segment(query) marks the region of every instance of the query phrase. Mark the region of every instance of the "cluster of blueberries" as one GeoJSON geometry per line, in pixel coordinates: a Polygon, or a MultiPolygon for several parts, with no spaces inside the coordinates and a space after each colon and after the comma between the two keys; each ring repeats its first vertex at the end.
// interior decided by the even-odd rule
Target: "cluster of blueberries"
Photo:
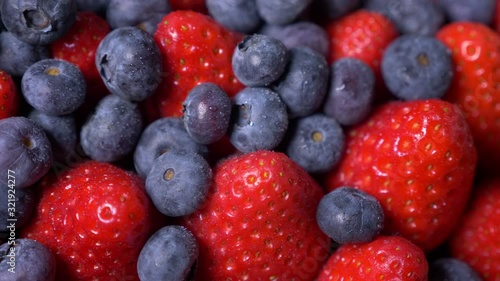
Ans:
{"type": "MultiPolygon", "coordinates": [[[[242,153],[265,149],[280,149],[307,171],[314,174],[330,170],[341,158],[344,147],[343,127],[357,125],[370,113],[374,99],[376,77],[371,68],[359,59],[346,58],[329,65],[326,58],[329,47],[329,39],[324,29],[312,22],[296,20],[310,7],[312,12],[328,19],[338,18],[363,4],[365,8],[383,13],[393,21],[402,35],[388,47],[381,63],[382,76],[388,89],[396,98],[404,100],[442,97],[449,86],[454,72],[449,50],[432,36],[446,19],[490,22],[495,1],[439,0],[440,9],[435,1],[395,0],[313,0],[282,1],[278,0],[207,0],[206,5],[211,16],[225,27],[248,34],[236,47],[232,60],[234,74],[246,87],[231,100],[223,90],[213,83],[203,83],[192,89],[185,100],[183,118],[163,117],[145,127],[137,104],[154,93],[162,78],[161,54],[151,35],[163,16],[171,10],[168,1],[148,0],[27,0],[23,1],[3,0],[0,5],[0,68],[20,80],[20,91],[32,110],[24,117],[11,117],[0,121],[0,175],[7,175],[8,170],[16,170],[16,216],[20,227],[28,220],[36,200],[31,187],[48,172],[55,161],[65,162],[79,144],[86,156],[97,161],[116,162],[131,156],[136,172],[146,180],[146,190],[159,211],[168,216],[182,216],[192,213],[204,202],[212,177],[207,146],[228,135],[232,144],[242,153]],[[74,22],[77,10],[94,10],[104,16],[113,29],[102,41],[96,53],[95,62],[102,79],[111,94],[102,99],[80,129],[72,115],[85,101],[86,85],[81,71],[71,63],[51,58],[46,45],[63,35],[74,22]]],[[[318,222],[322,230],[339,243],[368,241],[382,229],[383,211],[376,200],[360,191],[347,187],[338,189],[324,197],[318,208],[318,222]]],[[[184,227],[168,226],[154,234],[144,248],[138,263],[139,274],[143,280],[150,280],[159,274],[152,257],[161,256],[169,243],[169,255],[183,262],[184,270],[164,268],[165,272],[178,272],[180,281],[196,258],[197,246],[193,236],[184,227]]],[[[46,281],[54,276],[41,274],[54,265],[54,259],[43,246],[26,239],[20,239],[17,244],[20,257],[25,257],[26,269],[46,281]]],[[[7,212],[3,202],[0,206],[0,231],[6,231],[7,212]]],[[[0,261],[0,277],[7,271],[5,262],[0,261]]],[[[0,179],[1,189],[7,188],[6,176],[0,179]]],[[[6,201],[7,192],[0,192],[0,200],[6,201]]],[[[5,255],[9,247],[2,245],[0,254],[5,255]]]]}

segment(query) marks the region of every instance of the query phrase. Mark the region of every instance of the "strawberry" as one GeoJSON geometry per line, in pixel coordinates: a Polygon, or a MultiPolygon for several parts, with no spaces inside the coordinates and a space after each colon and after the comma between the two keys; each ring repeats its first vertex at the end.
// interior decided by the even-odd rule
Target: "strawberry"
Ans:
{"type": "Polygon", "coordinates": [[[494,15],[493,26],[498,33],[500,33],[500,0],[497,0],[496,11],[494,15]]]}
{"type": "Polygon", "coordinates": [[[163,58],[163,64],[166,72],[162,82],[153,96],[146,101],[146,112],[149,118],[153,120],[159,117],[172,116],[182,116],[182,104],[190,90],[195,86],[203,82],[213,82],[223,89],[229,96],[233,96],[244,87],[235,77],[232,70],[232,55],[237,44],[242,38],[241,34],[227,30],[208,16],[191,11],[174,11],[165,16],[158,26],[154,37],[160,48],[163,58]]]}
{"type": "Polygon", "coordinates": [[[448,236],[457,223],[459,216],[465,207],[472,185],[477,157],[471,134],[464,117],[459,108],[451,103],[435,99],[404,102],[393,101],[380,106],[367,121],[350,130],[346,142],[346,152],[336,171],[331,171],[324,182],[329,191],[341,186],[353,186],[370,194],[379,200],[385,212],[385,223],[384,232],[389,233],[397,233],[413,242],[425,251],[430,251],[442,243],[448,236]]]}
{"type": "Polygon", "coordinates": [[[358,10],[339,19],[331,22],[326,25],[326,30],[330,40],[330,45],[329,62],[331,63],[339,59],[346,57],[354,57],[363,61],[370,66],[371,66],[376,76],[380,78],[380,65],[383,53],[386,48],[398,35],[398,31],[392,22],[382,14],[365,10],[358,10]]]}
{"type": "Polygon", "coordinates": [[[76,20],[68,32],[64,36],[50,44],[50,48],[54,58],[64,60],[73,63],[81,70],[83,75],[87,82],[88,88],[88,94],[94,97],[100,97],[107,92],[104,84],[98,72],[95,62],[95,53],[99,44],[104,37],[110,32],[110,28],[106,20],[94,13],[89,11],[79,11],[76,16],[76,20]]]}
{"type": "Polygon", "coordinates": [[[16,86],[11,76],[7,72],[0,70],[0,120],[6,118],[11,117],[16,115],[19,104],[19,99],[16,86]]]}
{"type": "Polygon", "coordinates": [[[49,174],[40,182],[41,197],[32,222],[22,232],[22,237],[34,239],[51,249],[57,260],[57,280],[138,280],[136,264],[141,249],[153,231],[152,217],[155,213],[145,191],[143,181],[136,175],[124,171],[110,164],[91,161],[87,161],[63,172],[59,175],[49,174]]]}
{"type": "Polygon", "coordinates": [[[211,195],[203,208],[184,219],[183,224],[193,232],[200,245],[200,255],[198,263],[197,280],[313,280],[328,256],[329,240],[320,230],[315,218],[316,208],[323,194],[321,188],[304,170],[282,153],[267,151],[258,151],[226,159],[214,168],[214,181],[211,195]]]}
{"type": "Polygon", "coordinates": [[[173,11],[174,10],[190,10],[206,14],[208,13],[207,8],[205,2],[205,0],[169,0],[169,3],[173,11]]]}
{"type": "Polygon", "coordinates": [[[465,114],[473,135],[479,155],[479,161],[482,166],[491,168],[500,166],[500,36],[487,26],[478,23],[466,22],[450,23],[441,28],[436,35],[451,51],[455,65],[454,78],[451,86],[444,99],[459,105],[465,114]]]}
{"type": "Polygon", "coordinates": [[[449,243],[452,256],[465,261],[481,275],[485,281],[500,280],[500,178],[496,178],[481,182],[476,188],[470,205],[453,234],[451,235],[449,243]]]}
{"type": "Polygon", "coordinates": [[[359,244],[346,244],[339,247],[328,260],[319,275],[316,281],[355,280],[376,280],[427,281],[428,265],[424,252],[418,247],[405,238],[397,236],[380,236],[371,242],[359,244]]]}

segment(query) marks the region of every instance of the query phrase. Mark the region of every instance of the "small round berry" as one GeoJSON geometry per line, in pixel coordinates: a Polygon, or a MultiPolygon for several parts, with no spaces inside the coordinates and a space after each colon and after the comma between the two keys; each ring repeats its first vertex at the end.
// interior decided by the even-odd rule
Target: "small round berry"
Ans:
{"type": "Polygon", "coordinates": [[[256,3],[255,1],[241,0],[206,0],[206,6],[209,13],[217,22],[229,29],[244,33],[250,33],[258,27],[262,21],[258,13],[256,3]]]}
{"type": "Polygon", "coordinates": [[[372,196],[360,190],[350,187],[340,187],[327,194],[321,199],[317,209],[317,219],[319,227],[322,231],[336,242],[340,244],[370,242],[378,235],[383,228],[384,222],[384,212],[379,202],[372,196]]]}
{"type": "Polygon", "coordinates": [[[259,14],[267,23],[274,24],[285,25],[293,21],[300,16],[300,14],[306,10],[313,0],[294,0],[290,1],[276,0],[256,0],[257,7],[259,14]]]}
{"type": "Polygon", "coordinates": [[[21,77],[31,65],[43,59],[47,59],[51,57],[49,49],[46,45],[32,45],[20,40],[13,34],[7,31],[0,32],[0,69],[8,73],[13,76],[21,77]]]}

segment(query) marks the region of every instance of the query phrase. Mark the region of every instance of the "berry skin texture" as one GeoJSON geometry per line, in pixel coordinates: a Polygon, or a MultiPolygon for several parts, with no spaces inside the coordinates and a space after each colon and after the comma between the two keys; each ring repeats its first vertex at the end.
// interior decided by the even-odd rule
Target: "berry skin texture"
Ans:
{"type": "Polygon", "coordinates": [[[66,170],[59,176],[49,175],[43,179],[38,187],[41,191],[40,201],[31,224],[22,230],[21,237],[35,240],[45,245],[55,254],[57,262],[57,280],[138,280],[136,265],[140,251],[153,231],[154,208],[146,194],[143,181],[136,175],[127,172],[110,164],[93,161],[87,161],[66,170]]]}
{"type": "Polygon", "coordinates": [[[458,259],[454,258],[447,257],[434,260],[429,266],[429,281],[440,281],[444,280],[451,281],[482,281],[481,277],[466,263],[458,259]]]}
{"type": "Polygon", "coordinates": [[[5,118],[12,117],[17,113],[19,105],[19,98],[16,86],[10,75],[4,71],[0,70],[0,120],[5,118]]]}
{"type": "Polygon", "coordinates": [[[330,245],[329,239],[321,231],[316,223],[315,212],[323,193],[319,185],[302,169],[282,153],[267,151],[258,151],[227,159],[215,167],[214,180],[209,198],[204,208],[187,217],[182,223],[195,235],[200,246],[200,254],[195,280],[313,280],[327,258],[330,245]]]}
{"type": "Polygon", "coordinates": [[[500,36],[491,29],[479,23],[467,23],[459,22],[446,25],[435,36],[444,43],[452,52],[452,57],[455,65],[454,76],[451,86],[444,98],[446,100],[456,104],[462,109],[466,116],[467,121],[472,132],[479,155],[480,167],[485,167],[495,173],[495,169],[500,165],[500,121],[500,109],[498,105],[500,101],[500,68],[498,63],[500,59],[500,36]]]}
{"type": "Polygon", "coordinates": [[[211,82],[216,84],[231,97],[244,87],[235,77],[232,70],[231,62],[233,53],[236,46],[242,39],[242,35],[227,30],[208,16],[191,11],[174,11],[165,16],[158,26],[154,36],[163,57],[164,75],[162,82],[153,96],[146,103],[146,112],[150,120],[168,116],[182,116],[182,105],[189,91],[195,86],[203,82],[211,82]]]}
{"type": "Polygon", "coordinates": [[[435,99],[426,100],[405,102],[395,101],[382,105],[365,122],[347,132],[346,152],[336,171],[331,171],[326,180],[326,189],[331,190],[341,186],[351,186],[361,189],[379,200],[385,212],[385,233],[397,233],[413,242],[427,252],[444,242],[458,222],[459,216],[464,210],[472,185],[477,157],[471,134],[464,117],[459,108],[451,103],[435,99]]]}
{"type": "Polygon", "coordinates": [[[228,29],[248,34],[256,30],[262,22],[257,10],[256,1],[240,0],[206,0],[206,6],[211,17],[228,29]]]}
{"type": "Polygon", "coordinates": [[[359,10],[330,23],[325,27],[329,36],[331,45],[329,59],[330,63],[341,58],[348,57],[352,57],[360,59],[371,67],[375,73],[376,77],[380,77],[380,65],[383,53],[385,49],[398,35],[396,28],[391,21],[381,14],[364,10],[359,10]]]}
{"type": "Polygon", "coordinates": [[[314,1],[310,0],[289,0],[285,1],[281,0],[255,0],[256,2],[258,12],[261,17],[265,22],[270,24],[285,25],[292,22],[299,17],[302,12],[306,10],[309,5],[314,1]]]}
{"type": "Polygon", "coordinates": [[[151,236],[141,251],[137,265],[139,276],[142,281],[173,280],[189,280],[188,277],[193,266],[196,266],[196,261],[199,254],[199,248],[196,239],[192,233],[184,227],[178,226],[165,226],[151,236]]]}
{"type": "Polygon", "coordinates": [[[447,15],[450,21],[455,22],[475,22],[490,26],[493,17],[496,3],[496,0],[485,0],[478,2],[474,2],[466,0],[437,0],[438,3],[443,9],[447,15]]]}
{"type": "Polygon", "coordinates": [[[50,58],[50,53],[48,47],[44,45],[32,45],[20,40],[11,32],[4,31],[0,33],[0,68],[12,76],[22,76],[28,67],[40,60],[50,58]]]}
{"type": "Polygon", "coordinates": [[[368,243],[354,244],[347,244],[342,246],[333,253],[318,276],[317,281],[363,280],[386,280],[417,281],[427,281],[428,263],[422,250],[418,247],[406,239],[398,236],[380,236],[373,241],[368,243]]]}
{"type": "Polygon", "coordinates": [[[451,252],[451,256],[459,259],[469,264],[486,281],[490,281],[499,280],[500,272],[500,215],[500,178],[493,178],[476,186],[470,205],[449,241],[449,247],[451,252]]]}

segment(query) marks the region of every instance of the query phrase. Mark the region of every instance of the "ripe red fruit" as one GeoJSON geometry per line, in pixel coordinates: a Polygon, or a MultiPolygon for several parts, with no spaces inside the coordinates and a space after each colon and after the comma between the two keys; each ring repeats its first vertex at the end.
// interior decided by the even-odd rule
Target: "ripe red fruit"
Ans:
{"type": "Polygon", "coordinates": [[[422,250],[418,247],[406,239],[398,236],[380,236],[371,242],[359,244],[346,244],[339,247],[331,256],[320,273],[317,280],[318,281],[363,280],[376,280],[427,281],[428,267],[428,263],[422,250]]]}
{"type": "Polygon", "coordinates": [[[22,237],[34,239],[47,246],[55,255],[58,263],[57,272],[57,280],[138,280],[136,264],[141,248],[152,233],[154,210],[144,189],[143,181],[136,175],[124,171],[110,164],[91,161],[87,161],[56,176],[52,174],[45,177],[40,184],[41,198],[32,221],[22,232],[22,237]]]}
{"type": "Polygon", "coordinates": [[[242,35],[228,30],[223,27],[208,16],[191,11],[174,11],[165,16],[159,25],[154,35],[162,53],[165,72],[163,80],[155,94],[146,101],[146,113],[151,121],[162,116],[182,116],[182,104],[190,90],[195,86],[203,82],[213,82],[223,89],[229,96],[233,96],[244,87],[235,77],[232,70],[232,55],[238,42],[242,39],[242,35]]]}
{"type": "Polygon", "coordinates": [[[496,11],[494,17],[494,21],[493,26],[499,34],[500,32],[500,0],[497,0],[496,11]]]}
{"type": "Polygon", "coordinates": [[[315,217],[317,205],[324,194],[319,185],[301,168],[284,154],[270,151],[259,151],[231,158],[223,162],[215,168],[212,192],[204,208],[185,218],[184,225],[193,232],[200,244],[200,255],[197,271],[197,280],[313,280],[328,257],[329,239],[320,230],[315,217]]]}
{"type": "Polygon", "coordinates": [[[436,37],[451,49],[455,67],[454,78],[450,88],[444,99],[459,105],[464,112],[473,135],[479,155],[480,164],[485,167],[496,168],[500,165],[500,36],[490,28],[482,24],[469,22],[458,22],[449,24],[441,28],[436,37]]]}
{"type": "Polygon", "coordinates": [[[450,248],[452,256],[462,260],[467,263],[480,274],[485,281],[500,280],[500,178],[495,178],[482,183],[475,188],[474,196],[468,209],[462,218],[458,226],[450,238],[450,248]]]}
{"type": "Polygon", "coordinates": [[[205,2],[205,0],[169,0],[170,5],[173,11],[174,10],[190,10],[206,14],[208,13],[205,2]]]}
{"type": "Polygon", "coordinates": [[[16,115],[18,108],[19,99],[16,86],[10,75],[4,71],[0,70],[0,120],[6,118],[11,117],[16,115]]]}
{"type": "Polygon", "coordinates": [[[470,131],[460,109],[451,103],[439,100],[421,100],[406,102],[396,101],[387,103],[378,108],[368,120],[349,132],[346,144],[346,152],[337,169],[329,174],[326,180],[326,185],[329,191],[341,186],[354,186],[372,195],[380,201],[385,213],[385,233],[397,233],[413,242],[425,251],[430,251],[445,241],[456,224],[465,207],[471,188],[474,175],[477,156],[470,131]]]}

